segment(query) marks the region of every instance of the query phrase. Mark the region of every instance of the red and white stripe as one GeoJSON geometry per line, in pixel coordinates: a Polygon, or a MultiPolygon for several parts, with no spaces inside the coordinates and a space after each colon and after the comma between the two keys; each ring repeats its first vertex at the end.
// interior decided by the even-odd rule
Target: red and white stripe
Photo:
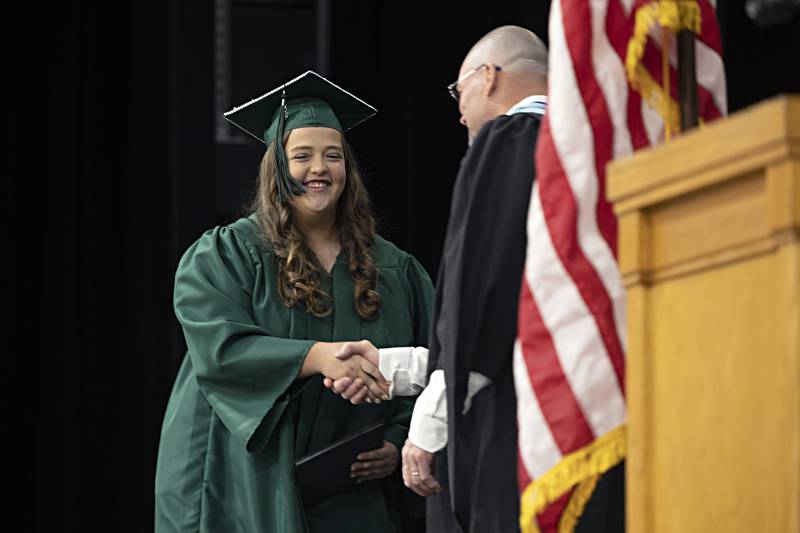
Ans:
{"type": "MultiPolygon", "coordinates": [[[[517,392],[521,491],[560,462],[562,458],[624,423],[626,419],[625,394],[625,295],[616,260],[617,221],[605,196],[605,165],[611,160],[663,140],[663,121],[628,84],[624,63],[637,9],[646,0],[553,0],[550,15],[549,102],[538,140],[536,157],[537,175],[530,202],[527,226],[527,256],[520,300],[519,329],[514,355],[514,373],[517,392]]],[[[707,122],[725,113],[726,99],[719,33],[714,16],[714,6],[707,0],[699,0],[704,21],[697,43],[698,92],[701,114],[707,122]]],[[[649,38],[643,61],[654,80],[661,84],[661,53],[658,42],[649,38]]],[[[677,98],[677,72],[673,56],[671,79],[673,97],[677,98]]]]}

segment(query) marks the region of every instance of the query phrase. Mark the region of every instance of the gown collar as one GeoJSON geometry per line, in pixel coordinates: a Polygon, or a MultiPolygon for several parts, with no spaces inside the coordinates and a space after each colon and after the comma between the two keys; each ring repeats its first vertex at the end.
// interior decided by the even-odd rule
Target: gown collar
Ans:
{"type": "Polygon", "coordinates": [[[523,99],[508,110],[505,114],[509,116],[518,113],[532,113],[540,116],[544,115],[547,104],[547,95],[532,95],[523,99]]]}

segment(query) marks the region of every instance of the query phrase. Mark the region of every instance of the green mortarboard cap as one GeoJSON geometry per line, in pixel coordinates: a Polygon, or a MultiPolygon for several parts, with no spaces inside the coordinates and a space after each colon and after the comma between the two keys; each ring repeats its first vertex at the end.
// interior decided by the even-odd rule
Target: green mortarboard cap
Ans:
{"type": "Polygon", "coordinates": [[[344,132],[366,120],[377,112],[375,108],[316,73],[310,70],[265,94],[224,114],[225,118],[244,131],[268,145],[277,138],[280,142],[276,143],[278,191],[281,201],[286,202],[292,197],[304,193],[306,188],[290,175],[282,140],[285,134],[294,129],[305,127],[328,127],[344,132]]]}

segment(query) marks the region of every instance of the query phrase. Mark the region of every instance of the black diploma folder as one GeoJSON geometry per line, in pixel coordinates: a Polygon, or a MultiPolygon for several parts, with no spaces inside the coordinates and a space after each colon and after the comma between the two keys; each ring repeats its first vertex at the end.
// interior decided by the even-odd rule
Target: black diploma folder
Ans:
{"type": "Polygon", "coordinates": [[[350,469],[353,463],[357,462],[358,454],[382,447],[385,422],[381,420],[372,424],[325,447],[299,459],[295,463],[297,483],[303,503],[305,508],[309,508],[324,499],[334,494],[348,489],[356,485],[355,479],[350,478],[350,469]]]}

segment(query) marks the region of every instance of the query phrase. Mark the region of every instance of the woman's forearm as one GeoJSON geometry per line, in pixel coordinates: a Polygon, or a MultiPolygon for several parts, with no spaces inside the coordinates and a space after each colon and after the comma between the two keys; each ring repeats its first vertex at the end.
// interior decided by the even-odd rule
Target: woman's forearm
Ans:
{"type": "Polygon", "coordinates": [[[316,342],[308,351],[300,370],[298,377],[302,378],[311,376],[317,374],[321,374],[326,375],[326,363],[329,363],[333,356],[343,343],[316,342]]]}

